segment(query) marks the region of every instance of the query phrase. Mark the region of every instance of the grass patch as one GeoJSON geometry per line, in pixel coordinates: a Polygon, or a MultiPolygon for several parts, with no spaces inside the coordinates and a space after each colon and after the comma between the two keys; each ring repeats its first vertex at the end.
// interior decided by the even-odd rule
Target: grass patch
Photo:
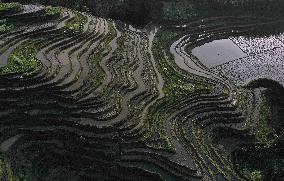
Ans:
{"type": "Polygon", "coordinates": [[[39,68],[41,64],[39,60],[37,59],[36,58],[37,49],[34,43],[30,42],[28,42],[22,44],[15,49],[10,56],[8,60],[8,64],[0,69],[0,75],[4,75],[11,74],[15,73],[28,75],[33,73],[37,71],[39,68]]]}
{"type": "Polygon", "coordinates": [[[0,1],[0,15],[7,15],[17,13],[22,11],[23,10],[23,6],[21,4],[17,3],[1,3],[0,1]]]}
{"type": "Polygon", "coordinates": [[[260,110],[260,118],[256,126],[256,131],[255,136],[256,142],[266,146],[266,147],[270,147],[274,140],[275,139],[270,139],[269,136],[270,135],[272,134],[272,131],[269,125],[268,126],[269,121],[272,117],[271,112],[271,105],[269,101],[265,98],[262,103],[260,110]]]}
{"type": "Polygon", "coordinates": [[[58,7],[47,6],[44,10],[44,11],[47,16],[58,17],[61,15],[61,9],[62,8],[58,7]]]}
{"type": "Polygon", "coordinates": [[[84,27],[84,26],[87,22],[87,17],[78,12],[74,12],[75,14],[74,18],[73,18],[70,20],[66,22],[65,27],[66,28],[70,30],[79,31],[83,31],[84,27]]]}
{"type": "Polygon", "coordinates": [[[10,24],[6,21],[6,19],[2,20],[0,22],[0,34],[3,33],[8,32],[6,31],[10,31],[14,29],[14,25],[10,24]]]}

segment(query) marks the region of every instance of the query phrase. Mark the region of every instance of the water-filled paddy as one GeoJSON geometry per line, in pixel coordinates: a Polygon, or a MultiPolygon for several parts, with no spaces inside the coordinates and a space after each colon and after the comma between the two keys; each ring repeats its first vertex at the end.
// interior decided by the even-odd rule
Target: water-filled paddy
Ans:
{"type": "Polygon", "coordinates": [[[215,40],[211,42],[195,48],[192,50],[192,54],[198,58],[201,63],[210,68],[215,66],[220,65],[229,61],[244,57],[248,55],[242,51],[232,40],[228,39],[222,39],[220,40],[215,40]]]}
{"type": "MultiPolygon", "coordinates": [[[[257,173],[265,180],[283,180],[281,175],[278,179],[264,179],[271,176],[267,168],[277,175],[284,167],[276,168],[274,163],[284,163],[283,157],[269,158],[279,152],[256,150],[254,143],[272,146],[279,141],[283,142],[283,89],[280,84],[284,79],[284,59],[283,36],[277,35],[262,36],[272,32],[261,33],[256,31],[269,26],[272,22],[253,18],[225,17],[207,18],[176,26],[147,26],[143,29],[115,20],[92,16],[91,14],[64,8],[37,6],[23,6],[19,4],[6,6],[15,8],[11,28],[0,34],[0,108],[0,171],[0,180],[155,180],[262,180],[250,178],[257,173]],[[236,157],[232,157],[234,152],[243,144],[253,144],[253,149],[246,149],[251,155],[240,152],[236,157]],[[242,173],[242,167],[237,169],[236,165],[252,165],[247,172],[242,173]],[[274,161],[270,168],[264,158],[274,161]],[[21,23],[24,15],[27,24],[21,23]],[[241,87],[251,81],[250,86],[241,87]],[[264,165],[256,169],[255,165],[264,165]],[[256,158],[257,162],[250,158],[256,158]]],[[[281,144],[271,149],[282,151],[281,144]]]]}

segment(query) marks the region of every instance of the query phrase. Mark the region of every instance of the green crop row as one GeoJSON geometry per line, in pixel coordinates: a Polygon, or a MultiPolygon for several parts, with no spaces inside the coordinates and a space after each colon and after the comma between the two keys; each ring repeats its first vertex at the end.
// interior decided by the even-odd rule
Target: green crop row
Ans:
{"type": "Polygon", "coordinates": [[[25,42],[16,48],[9,57],[8,62],[8,64],[4,67],[0,69],[0,75],[4,75],[16,73],[20,74],[24,74],[28,75],[33,73],[33,72],[37,71],[40,66],[40,61],[37,59],[36,58],[37,49],[33,43],[31,42],[25,42]]]}
{"type": "Polygon", "coordinates": [[[74,12],[75,14],[74,18],[66,22],[65,27],[70,30],[81,31],[83,31],[84,25],[85,25],[87,21],[87,17],[82,14],[78,12],[74,12]]]}
{"type": "Polygon", "coordinates": [[[178,104],[179,100],[183,100],[183,98],[188,96],[193,93],[198,92],[202,92],[210,90],[210,86],[204,84],[196,83],[189,82],[190,77],[186,77],[179,72],[178,68],[174,63],[174,58],[170,53],[168,48],[172,40],[178,33],[170,31],[164,30],[166,31],[159,31],[153,43],[153,47],[152,51],[158,66],[159,71],[162,75],[165,82],[163,89],[165,93],[165,98],[164,98],[151,107],[150,111],[147,117],[147,131],[144,136],[144,140],[149,139],[153,135],[158,134],[159,140],[163,143],[164,149],[173,150],[172,144],[168,138],[166,134],[164,125],[169,116],[176,111],[168,108],[174,105],[177,107],[183,106],[178,104]]]}

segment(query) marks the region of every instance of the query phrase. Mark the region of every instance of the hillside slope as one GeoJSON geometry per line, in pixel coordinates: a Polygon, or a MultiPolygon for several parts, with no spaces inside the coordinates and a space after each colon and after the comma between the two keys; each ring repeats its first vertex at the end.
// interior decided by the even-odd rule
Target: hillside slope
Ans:
{"type": "MultiPolygon", "coordinates": [[[[249,17],[222,17],[210,18],[164,27],[148,27],[148,29],[135,29],[131,25],[118,21],[93,16],[87,13],[65,8],[36,5],[6,4],[1,3],[0,11],[0,149],[4,159],[0,159],[0,178],[14,180],[140,180],[244,180],[273,178],[277,179],[282,178],[283,127],[279,126],[283,117],[283,91],[277,68],[284,65],[274,60],[283,60],[282,48],[283,38],[282,20],[276,19],[249,17]],[[269,80],[254,83],[248,73],[235,75],[226,64],[211,68],[206,67],[198,58],[190,53],[193,48],[216,39],[231,38],[239,41],[238,45],[248,52],[257,52],[259,57],[270,57],[274,65],[269,72],[256,61],[257,69],[252,71],[264,71],[263,78],[275,78],[274,83],[269,80]],[[273,149],[274,157],[267,168],[258,167],[257,162],[245,163],[246,154],[242,153],[244,143],[254,149],[264,161],[273,149]],[[271,38],[278,39],[279,45],[268,44],[267,51],[258,51],[264,38],[256,38],[249,40],[239,37],[250,35],[253,31],[256,35],[260,28],[267,30],[265,35],[274,33],[271,38]],[[239,80],[252,82],[249,88],[239,84],[239,80]],[[273,127],[267,120],[277,115],[273,127]],[[264,112],[258,117],[252,117],[254,112],[264,112]],[[267,88],[268,92],[263,92],[263,87],[267,88]],[[275,101],[275,94],[280,101],[275,101]],[[246,46],[250,41],[255,43],[246,46]],[[248,167],[238,167],[242,164],[248,167]],[[233,74],[221,72],[228,71],[233,74]]],[[[255,57],[255,53],[249,54],[248,59],[255,57]]]]}

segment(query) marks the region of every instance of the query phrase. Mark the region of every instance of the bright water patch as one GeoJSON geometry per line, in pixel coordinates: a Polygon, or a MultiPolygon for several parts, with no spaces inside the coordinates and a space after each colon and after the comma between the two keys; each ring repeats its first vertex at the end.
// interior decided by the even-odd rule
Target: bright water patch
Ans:
{"type": "Polygon", "coordinates": [[[283,35],[277,35],[279,36],[271,35],[270,36],[256,37],[247,37],[243,36],[237,37],[231,37],[230,39],[240,47],[243,51],[249,55],[253,55],[264,52],[274,50],[274,49],[284,47],[283,40],[283,35]]]}
{"type": "Polygon", "coordinates": [[[228,39],[222,39],[220,40],[215,40],[211,42],[195,48],[192,50],[192,54],[198,58],[200,62],[209,68],[220,65],[229,61],[241,58],[247,56],[247,54],[242,51],[232,40],[228,39]]]}
{"type": "Polygon", "coordinates": [[[276,49],[262,54],[258,54],[253,56],[249,56],[233,61],[227,63],[213,68],[212,71],[216,71],[230,79],[234,83],[239,86],[243,86],[252,81],[259,79],[268,79],[273,80],[279,82],[284,87],[284,63],[283,65],[284,59],[284,48],[278,48],[276,49]]]}

